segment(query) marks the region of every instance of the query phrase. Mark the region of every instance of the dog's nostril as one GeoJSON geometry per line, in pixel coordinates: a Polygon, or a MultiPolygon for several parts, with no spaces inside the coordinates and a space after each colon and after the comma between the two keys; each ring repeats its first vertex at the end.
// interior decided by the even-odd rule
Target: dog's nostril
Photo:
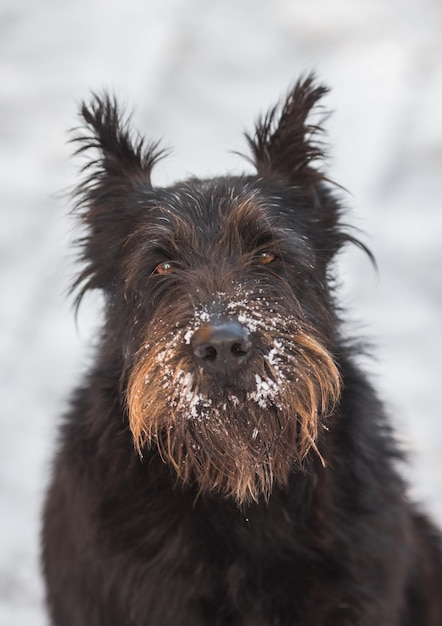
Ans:
{"type": "Polygon", "coordinates": [[[206,361],[211,362],[215,361],[218,355],[216,348],[212,346],[206,346],[203,352],[203,356],[201,356],[202,359],[206,361]]]}
{"type": "Polygon", "coordinates": [[[240,343],[236,343],[231,346],[231,352],[234,357],[239,357],[246,356],[248,351],[244,349],[246,347],[242,344],[240,343]]]}

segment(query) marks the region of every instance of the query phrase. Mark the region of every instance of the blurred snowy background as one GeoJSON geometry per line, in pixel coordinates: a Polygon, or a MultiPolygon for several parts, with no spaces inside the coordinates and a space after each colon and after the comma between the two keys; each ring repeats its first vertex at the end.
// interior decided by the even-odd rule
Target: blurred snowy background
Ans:
{"type": "Polygon", "coordinates": [[[68,158],[72,148],[66,145],[67,129],[76,125],[78,103],[92,91],[110,86],[135,113],[135,123],[141,131],[174,147],[173,156],[156,167],[154,180],[164,184],[193,172],[202,176],[232,170],[238,173],[248,166],[230,151],[246,149],[241,133],[304,72],[314,68],[333,90],[325,104],[334,112],[327,125],[332,146],[331,176],[352,192],[346,199],[352,210],[352,221],[367,234],[364,238],[378,259],[379,277],[360,252],[349,252],[342,258],[343,290],[354,325],[377,344],[378,363],[369,364],[383,396],[387,399],[399,436],[410,452],[412,492],[442,522],[442,416],[440,396],[442,385],[442,3],[438,0],[74,0],[0,0],[0,326],[1,330],[0,409],[0,626],[42,626],[45,622],[38,565],[39,514],[55,439],[55,425],[71,389],[88,362],[88,345],[99,319],[98,301],[90,297],[81,310],[77,327],[66,291],[73,274],[72,250],[73,225],[62,193],[74,183],[78,164],[68,158]]]}

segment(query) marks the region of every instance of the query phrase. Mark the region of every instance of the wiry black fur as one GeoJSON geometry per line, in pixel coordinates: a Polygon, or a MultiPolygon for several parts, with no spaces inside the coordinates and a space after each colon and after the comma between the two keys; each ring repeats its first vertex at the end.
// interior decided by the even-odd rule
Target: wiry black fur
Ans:
{"type": "MultiPolygon", "coordinates": [[[[354,351],[342,337],[333,294],[332,259],[346,241],[355,241],[341,225],[341,208],[315,161],[322,156],[315,127],[306,122],[312,108],[325,92],[311,77],[297,84],[281,110],[275,108],[257,126],[255,135],[248,138],[258,175],[201,181],[195,178],[168,188],[154,188],[149,176],[160,153],[157,146],[133,139],[112,98],[96,98],[81,110],[89,132],[80,139],[80,151],[98,147],[100,157],[88,166],[85,182],[78,189],[78,208],[88,231],[82,243],[84,267],[76,285],[82,295],[86,289],[101,288],[106,295],[106,318],[95,364],[75,394],[63,427],[44,513],[43,556],[49,610],[53,626],[442,626],[442,560],[438,533],[407,499],[405,487],[394,466],[399,457],[380,400],[355,362],[354,351]],[[240,503],[215,488],[202,491],[190,480],[177,482],[174,470],[162,459],[154,443],[137,453],[129,426],[126,398],[128,380],[149,332],[156,332],[149,322],[163,310],[180,327],[199,306],[210,307],[215,292],[217,308],[224,309],[244,289],[253,311],[272,316],[256,296],[257,284],[282,316],[295,301],[303,322],[322,341],[338,366],[342,382],[341,396],[331,415],[320,414],[317,442],[302,459],[294,459],[287,485],[274,484],[270,498],[240,503]],[[269,249],[277,253],[274,264],[256,265],[257,255],[269,249]],[[159,275],[155,270],[163,261],[174,263],[174,274],[159,275]],[[234,216],[245,202],[253,206],[240,220],[234,216]]],[[[253,360],[239,376],[246,389],[253,383],[253,360]]],[[[205,393],[220,398],[215,379],[205,379],[205,393]]]]}

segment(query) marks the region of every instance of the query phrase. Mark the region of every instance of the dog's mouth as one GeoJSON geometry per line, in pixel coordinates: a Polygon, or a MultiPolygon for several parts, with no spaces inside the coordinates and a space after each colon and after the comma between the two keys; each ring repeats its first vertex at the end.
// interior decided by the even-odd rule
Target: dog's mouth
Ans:
{"type": "Polygon", "coordinates": [[[253,412],[253,405],[262,409],[278,408],[280,404],[280,388],[277,382],[271,378],[258,375],[237,377],[236,382],[229,376],[218,375],[210,380],[204,377],[197,382],[191,373],[178,370],[173,376],[164,381],[164,388],[171,391],[168,400],[169,410],[176,414],[181,414],[182,418],[193,419],[210,419],[214,417],[222,419],[223,414],[231,414],[240,408],[250,405],[248,410],[253,412]],[[254,383],[249,382],[253,378],[254,383]]]}
{"type": "Polygon", "coordinates": [[[339,397],[340,383],[339,374],[332,357],[319,339],[296,319],[280,316],[268,321],[253,307],[247,318],[241,311],[234,316],[198,319],[179,329],[167,326],[164,318],[149,328],[149,340],[138,353],[138,360],[129,378],[127,400],[130,425],[137,448],[142,455],[144,446],[156,446],[162,459],[174,468],[178,478],[187,483],[196,483],[201,491],[216,491],[232,496],[239,502],[269,496],[274,479],[281,485],[286,484],[293,464],[301,462],[311,448],[317,450],[316,443],[320,424],[339,397]]]}

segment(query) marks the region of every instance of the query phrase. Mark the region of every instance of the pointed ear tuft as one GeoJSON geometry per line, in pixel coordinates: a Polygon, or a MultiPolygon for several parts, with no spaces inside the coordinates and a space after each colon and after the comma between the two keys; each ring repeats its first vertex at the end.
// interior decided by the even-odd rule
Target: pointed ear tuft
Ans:
{"type": "Polygon", "coordinates": [[[131,120],[122,113],[114,96],[105,93],[101,95],[93,94],[90,104],[82,103],[80,113],[85,123],[87,132],[74,137],[73,142],[79,144],[76,153],[82,153],[96,148],[100,154],[100,158],[87,166],[92,165],[96,168],[95,174],[105,174],[119,178],[133,174],[143,175],[144,182],[150,183],[150,175],[153,165],[164,155],[164,151],[159,148],[158,142],[146,143],[144,139],[131,130],[131,120]]]}
{"type": "Polygon", "coordinates": [[[280,175],[294,182],[316,181],[324,178],[320,170],[314,168],[312,163],[325,157],[324,149],[319,139],[322,130],[321,126],[309,123],[308,119],[320,100],[328,91],[327,87],[317,84],[314,74],[310,74],[305,78],[301,78],[290,92],[282,105],[275,106],[263,117],[259,119],[253,136],[246,134],[246,138],[252,153],[252,160],[260,176],[280,175]]]}

